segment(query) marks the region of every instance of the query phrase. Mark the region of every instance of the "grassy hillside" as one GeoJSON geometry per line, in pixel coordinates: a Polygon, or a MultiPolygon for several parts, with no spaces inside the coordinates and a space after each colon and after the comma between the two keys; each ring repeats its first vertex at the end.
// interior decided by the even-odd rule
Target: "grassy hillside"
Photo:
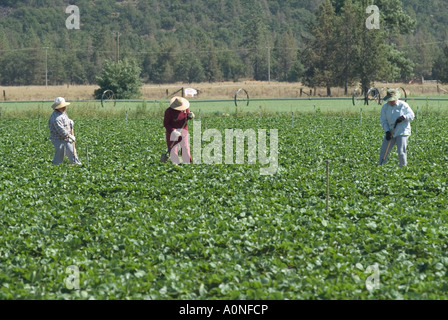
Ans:
{"type": "MultiPolygon", "coordinates": [[[[90,1],[86,0],[72,1],[80,9],[80,30],[67,30],[66,21],[70,14],[66,14],[67,2],[56,0],[29,0],[15,1],[5,0],[0,3],[0,85],[40,85],[48,81],[51,85],[70,84],[93,84],[106,59],[128,58],[137,59],[142,68],[141,76],[146,82],[167,83],[179,80],[179,74],[184,75],[187,80],[195,77],[201,81],[235,80],[253,77],[252,62],[256,54],[266,69],[268,49],[271,55],[271,78],[279,80],[286,68],[292,69],[291,64],[298,62],[306,67],[307,63],[296,51],[304,46],[304,39],[309,38],[309,25],[315,21],[315,13],[322,1],[272,0],[231,1],[211,0],[176,0],[172,1],[150,0],[118,1],[100,0],[90,1]],[[288,66],[284,65],[287,59],[291,60],[288,66]]],[[[413,0],[402,2],[406,12],[418,22],[413,34],[395,37],[398,47],[416,63],[415,72],[417,76],[431,77],[433,62],[448,39],[448,33],[445,22],[448,15],[448,7],[446,1],[432,0],[424,2],[413,0]]],[[[262,74],[267,77],[267,70],[262,74]]]]}

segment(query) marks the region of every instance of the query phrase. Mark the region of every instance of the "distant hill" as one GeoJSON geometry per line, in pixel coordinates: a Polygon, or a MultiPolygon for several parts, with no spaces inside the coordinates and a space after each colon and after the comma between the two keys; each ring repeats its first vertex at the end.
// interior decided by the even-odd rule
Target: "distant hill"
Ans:
{"type": "MultiPolygon", "coordinates": [[[[142,0],[124,1],[86,0],[70,1],[80,9],[80,30],[67,30],[65,23],[70,14],[64,13],[68,2],[56,0],[2,0],[0,6],[0,85],[44,84],[46,80],[51,84],[76,83],[94,83],[105,59],[116,59],[119,51],[119,57],[137,59],[142,67],[142,77],[146,81],[158,83],[169,82],[175,79],[186,81],[206,81],[233,80],[253,77],[251,66],[247,65],[247,56],[258,49],[263,55],[272,54],[271,66],[273,79],[283,80],[279,57],[286,52],[296,55],[297,49],[303,47],[303,38],[309,36],[309,25],[315,21],[314,13],[323,1],[299,0],[142,0]]],[[[430,77],[432,62],[448,39],[446,24],[448,13],[448,1],[436,0],[424,1],[408,0],[403,2],[405,10],[418,21],[414,34],[400,37],[396,43],[416,62],[427,63],[418,73],[430,77]]]]}

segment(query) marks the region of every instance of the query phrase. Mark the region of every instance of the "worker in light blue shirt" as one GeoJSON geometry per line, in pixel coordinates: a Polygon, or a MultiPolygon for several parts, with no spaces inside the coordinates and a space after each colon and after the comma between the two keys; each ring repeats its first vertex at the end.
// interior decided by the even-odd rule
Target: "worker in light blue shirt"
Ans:
{"type": "Polygon", "coordinates": [[[407,161],[406,150],[408,139],[411,134],[411,128],[410,123],[415,117],[414,113],[406,102],[399,100],[400,94],[397,89],[389,89],[383,100],[386,102],[382,107],[380,117],[380,122],[385,134],[381,147],[379,163],[381,165],[387,162],[388,155],[394,146],[397,145],[398,156],[400,167],[407,166],[407,161]]]}

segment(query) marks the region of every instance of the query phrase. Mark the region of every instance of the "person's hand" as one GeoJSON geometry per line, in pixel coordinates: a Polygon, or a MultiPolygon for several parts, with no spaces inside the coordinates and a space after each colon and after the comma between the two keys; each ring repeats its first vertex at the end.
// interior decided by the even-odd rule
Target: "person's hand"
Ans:
{"type": "Polygon", "coordinates": [[[397,117],[396,123],[400,123],[404,121],[405,119],[405,118],[403,115],[401,116],[398,118],[397,117]]]}
{"type": "Polygon", "coordinates": [[[187,116],[188,119],[190,120],[195,118],[195,116],[193,112],[189,112],[187,116]]]}
{"type": "Polygon", "coordinates": [[[387,131],[386,134],[386,140],[388,141],[392,139],[392,135],[390,131],[387,131]]]}
{"type": "Polygon", "coordinates": [[[175,131],[174,129],[171,136],[174,136],[175,139],[178,139],[181,135],[181,131],[179,129],[175,129],[175,131]]]}
{"type": "Polygon", "coordinates": [[[69,140],[71,140],[73,142],[77,141],[76,140],[75,136],[70,134],[69,136],[69,140]]]}

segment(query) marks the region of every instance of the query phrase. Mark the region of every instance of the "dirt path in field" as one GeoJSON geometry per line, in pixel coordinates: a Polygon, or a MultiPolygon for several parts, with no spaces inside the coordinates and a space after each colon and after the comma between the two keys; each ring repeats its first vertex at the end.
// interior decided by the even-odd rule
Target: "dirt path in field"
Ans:
{"type": "MultiPolygon", "coordinates": [[[[141,89],[143,99],[152,100],[161,100],[168,99],[174,95],[182,95],[182,89],[192,88],[198,91],[196,98],[203,99],[233,99],[238,89],[245,89],[248,93],[250,98],[305,98],[311,96],[322,97],[326,97],[326,88],[316,88],[315,90],[298,83],[264,82],[254,81],[241,81],[237,82],[199,83],[187,84],[183,83],[159,85],[151,84],[144,84],[141,89]]],[[[93,99],[93,92],[99,87],[94,85],[65,85],[63,86],[26,86],[0,87],[0,101],[51,101],[58,96],[62,96],[69,100],[88,100],[93,99]]],[[[374,86],[378,88],[387,87],[403,87],[408,92],[408,96],[418,96],[441,95],[448,98],[448,86],[439,85],[435,83],[415,84],[394,84],[378,83],[374,86]]],[[[345,97],[343,88],[332,88],[332,97],[345,97]]],[[[353,92],[354,87],[350,87],[348,91],[348,97],[353,92]]]]}

